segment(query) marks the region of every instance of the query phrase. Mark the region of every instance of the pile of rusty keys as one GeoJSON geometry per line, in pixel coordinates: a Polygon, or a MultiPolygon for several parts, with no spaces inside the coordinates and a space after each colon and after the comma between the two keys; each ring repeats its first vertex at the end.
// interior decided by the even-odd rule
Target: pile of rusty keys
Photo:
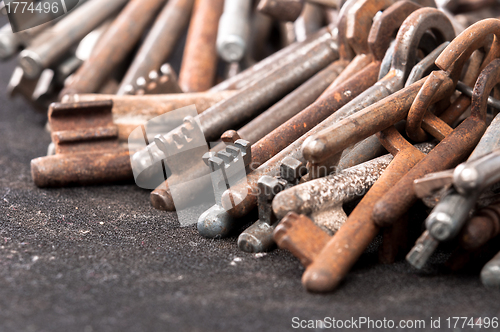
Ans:
{"type": "Polygon", "coordinates": [[[244,252],[265,252],[277,247],[289,250],[306,268],[301,282],[311,292],[334,291],[373,240],[380,234],[379,261],[389,264],[403,257],[418,270],[426,265],[442,241],[455,247],[446,264],[452,270],[467,268],[471,262],[486,262],[480,276],[484,285],[500,288],[500,253],[493,257],[500,249],[500,137],[500,89],[500,22],[497,1],[371,0],[85,0],[62,18],[13,34],[8,25],[0,29],[0,59],[18,55],[18,64],[9,83],[9,94],[24,96],[36,109],[47,111],[52,140],[47,156],[31,160],[32,179],[39,188],[129,182],[152,191],[149,199],[156,209],[177,212],[182,226],[181,211],[201,200],[210,204],[195,220],[200,236],[216,238],[238,235],[238,247],[244,252]],[[178,78],[172,62],[179,50],[183,52],[178,78]],[[415,231],[422,224],[427,229],[419,238],[415,231]]]}

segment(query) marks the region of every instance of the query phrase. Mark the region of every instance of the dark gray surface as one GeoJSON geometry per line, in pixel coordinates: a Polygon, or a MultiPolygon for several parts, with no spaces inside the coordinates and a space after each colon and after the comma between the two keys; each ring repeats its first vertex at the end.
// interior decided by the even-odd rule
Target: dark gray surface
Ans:
{"type": "Polygon", "coordinates": [[[484,289],[475,273],[461,274],[442,273],[437,264],[418,274],[404,262],[388,265],[378,264],[376,254],[365,254],[338,291],[327,295],[312,295],[303,290],[300,281],[303,269],[297,260],[286,251],[277,250],[262,257],[240,252],[236,246],[236,239],[212,240],[201,238],[194,227],[180,228],[174,213],[157,212],[149,204],[149,193],[132,186],[115,186],[42,190],[35,187],[30,177],[30,160],[45,154],[50,137],[44,130],[45,117],[34,112],[22,99],[8,100],[4,92],[15,62],[11,61],[0,65],[0,251],[0,331],[223,331],[290,330],[293,316],[305,319],[368,317],[375,319],[424,319],[428,330],[430,317],[441,317],[442,323],[449,316],[500,317],[500,292],[484,289]]]}

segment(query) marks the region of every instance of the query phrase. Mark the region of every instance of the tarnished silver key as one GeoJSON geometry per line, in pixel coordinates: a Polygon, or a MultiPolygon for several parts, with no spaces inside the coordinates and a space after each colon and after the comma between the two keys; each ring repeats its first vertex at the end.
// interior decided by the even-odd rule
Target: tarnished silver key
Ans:
{"type": "Polygon", "coordinates": [[[414,182],[414,187],[420,198],[433,193],[444,185],[450,187],[425,221],[427,230],[410,252],[406,258],[409,263],[419,269],[423,267],[437,247],[436,242],[451,240],[457,235],[470,215],[481,193],[487,188],[499,180],[499,151],[494,149],[500,148],[500,116],[496,116],[488,128],[466,163],[461,164],[454,169],[432,174],[414,182]],[[495,151],[492,155],[484,155],[495,151]],[[487,177],[475,176],[480,174],[487,177]]]}
{"type": "Polygon", "coordinates": [[[243,232],[240,235],[238,239],[238,246],[242,251],[249,252],[262,252],[270,250],[275,246],[272,236],[274,230],[279,220],[276,216],[273,210],[272,205],[273,200],[280,192],[297,184],[301,177],[307,170],[304,164],[296,159],[290,157],[283,159],[280,169],[280,177],[274,177],[266,175],[260,178],[258,182],[259,191],[258,204],[258,208],[259,220],[253,224],[243,232]]]}

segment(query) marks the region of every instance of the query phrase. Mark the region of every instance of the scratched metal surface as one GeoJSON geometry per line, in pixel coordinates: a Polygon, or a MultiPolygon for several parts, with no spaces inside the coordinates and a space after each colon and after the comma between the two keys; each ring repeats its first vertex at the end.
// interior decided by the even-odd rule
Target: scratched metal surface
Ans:
{"type": "Polygon", "coordinates": [[[344,283],[335,293],[324,295],[308,294],[299,282],[304,268],[289,252],[277,250],[260,257],[237,250],[236,237],[222,240],[202,239],[194,227],[180,228],[174,214],[154,210],[149,203],[149,193],[132,186],[100,186],[83,188],[37,189],[30,178],[30,160],[45,153],[51,137],[44,131],[45,117],[34,112],[22,99],[8,100],[5,91],[15,60],[0,66],[0,331],[223,331],[290,330],[293,316],[305,319],[368,317],[375,319],[423,319],[427,321],[432,317],[466,316],[500,317],[500,292],[483,289],[477,276],[477,270],[459,274],[449,274],[439,267],[449,253],[442,251],[433,257],[431,266],[418,273],[403,261],[389,266],[378,264],[375,248],[363,255],[344,283]]]}

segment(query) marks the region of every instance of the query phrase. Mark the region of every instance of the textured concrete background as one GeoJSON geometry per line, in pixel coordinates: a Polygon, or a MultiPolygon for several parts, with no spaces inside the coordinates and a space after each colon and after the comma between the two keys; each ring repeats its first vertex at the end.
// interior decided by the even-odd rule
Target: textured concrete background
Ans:
{"type": "Polygon", "coordinates": [[[429,317],[445,319],[450,316],[485,317],[500,317],[500,292],[483,289],[475,271],[459,274],[448,274],[440,267],[447,254],[443,252],[433,258],[433,263],[422,272],[417,272],[404,262],[388,265],[378,264],[375,250],[364,255],[337,292],[325,295],[312,295],[303,290],[300,281],[303,269],[297,260],[285,250],[276,250],[262,257],[240,252],[236,246],[236,238],[211,240],[200,237],[194,227],[180,228],[174,213],[157,212],[149,203],[149,193],[134,186],[99,186],[83,188],[39,189],[33,185],[30,174],[30,160],[45,154],[50,138],[44,128],[46,117],[36,113],[22,99],[7,100],[5,90],[14,66],[14,60],[0,66],[0,331],[225,331],[290,330],[293,316],[305,319],[368,317],[375,319],[425,319],[429,330],[429,317]]]}

